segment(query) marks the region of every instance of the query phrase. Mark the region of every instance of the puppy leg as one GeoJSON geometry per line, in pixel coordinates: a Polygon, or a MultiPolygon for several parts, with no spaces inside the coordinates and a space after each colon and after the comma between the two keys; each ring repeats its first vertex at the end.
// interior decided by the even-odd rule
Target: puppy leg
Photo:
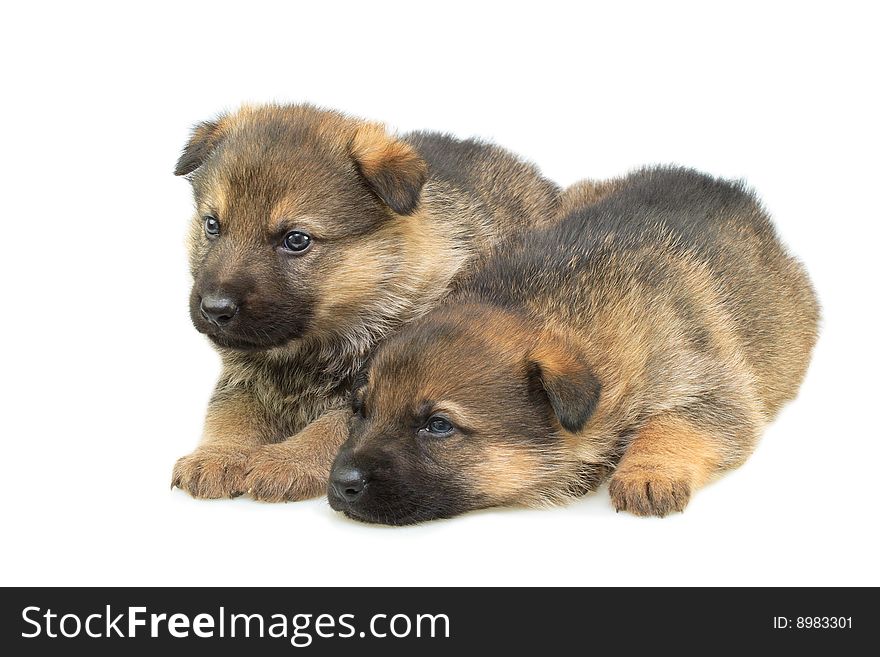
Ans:
{"type": "Polygon", "coordinates": [[[652,419],[643,427],[626,450],[611,479],[609,490],[614,505],[618,511],[625,510],[640,516],[664,516],[673,511],[683,511],[692,493],[721,469],[724,460],[722,443],[709,432],[695,425],[691,420],[673,415],[667,415],[652,419]]]}
{"type": "Polygon", "coordinates": [[[217,391],[209,406],[201,444],[194,452],[178,460],[174,467],[172,477],[172,487],[178,487],[197,498],[234,498],[244,492],[244,480],[248,454],[253,448],[270,440],[271,429],[265,419],[265,412],[255,399],[244,389],[217,391]]]}
{"type": "Polygon", "coordinates": [[[325,492],[331,466],[338,450],[348,437],[348,429],[351,412],[348,408],[327,412],[295,435],[282,442],[259,447],[253,450],[248,458],[244,489],[254,499],[269,502],[294,501],[319,496],[325,492]]]}

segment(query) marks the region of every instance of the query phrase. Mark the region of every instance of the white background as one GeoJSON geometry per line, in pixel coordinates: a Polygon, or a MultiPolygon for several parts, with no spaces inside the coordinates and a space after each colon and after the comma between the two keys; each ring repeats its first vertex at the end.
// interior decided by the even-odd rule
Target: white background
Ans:
{"type": "Polygon", "coordinates": [[[2,501],[0,584],[213,585],[433,584],[732,585],[878,585],[878,361],[876,316],[878,220],[878,20],[871,3],[528,3],[447,2],[438,3],[155,2],[136,10],[130,3],[6,3],[0,21],[2,120],[0,223],[2,306],[2,501]],[[332,512],[324,499],[272,506],[246,500],[199,502],[168,488],[172,464],[195,446],[219,361],[188,320],[184,236],[191,209],[190,186],[170,173],[192,124],[245,101],[310,101],[382,121],[402,130],[424,128],[487,137],[537,162],[558,183],[617,175],[644,163],[677,162],[729,177],[744,177],[759,190],[788,245],[807,263],[824,309],[822,336],[801,395],[778,418],[747,465],[696,495],[684,514],[658,521],[614,513],[605,489],[564,509],[494,510],[412,528],[395,529],[356,524],[332,512]]]}

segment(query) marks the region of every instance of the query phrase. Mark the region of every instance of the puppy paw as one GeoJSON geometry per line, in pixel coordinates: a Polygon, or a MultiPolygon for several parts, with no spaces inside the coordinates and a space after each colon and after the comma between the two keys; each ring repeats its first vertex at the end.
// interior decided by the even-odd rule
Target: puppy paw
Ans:
{"type": "Polygon", "coordinates": [[[639,516],[654,516],[663,517],[674,511],[682,512],[690,499],[691,487],[689,480],[673,476],[661,470],[629,468],[617,472],[610,481],[609,492],[613,503],[617,511],[624,510],[639,516]]]}
{"type": "Polygon", "coordinates": [[[246,469],[247,455],[242,449],[215,447],[200,447],[192,453],[179,459],[174,467],[172,477],[172,488],[177,487],[196,498],[212,499],[238,497],[244,490],[244,477],[246,469]]]}
{"type": "Polygon", "coordinates": [[[284,444],[274,444],[261,447],[253,451],[248,458],[243,490],[255,500],[266,502],[274,502],[297,501],[319,496],[325,490],[328,473],[314,471],[305,463],[291,457],[284,444]]]}

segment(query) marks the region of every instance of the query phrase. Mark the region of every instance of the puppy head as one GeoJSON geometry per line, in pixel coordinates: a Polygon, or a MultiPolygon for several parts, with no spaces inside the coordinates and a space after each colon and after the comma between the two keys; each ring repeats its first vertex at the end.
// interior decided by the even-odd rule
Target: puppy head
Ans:
{"type": "Polygon", "coordinates": [[[328,491],[331,506],[356,519],[395,525],[453,516],[472,509],[511,504],[532,503],[570,493],[571,475],[565,434],[583,430],[598,403],[600,385],[575,346],[563,338],[531,325],[528,320],[481,304],[443,307],[406,326],[379,347],[353,390],[353,419],[349,437],[333,464],[328,491]]]}
{"type": "Polygon", "coordinates": [[[197,125],[178,162],[174,173],[191,177],[197,207],[190,231],[190,263],[194,280],[189,307],[194,325],[221,347],[242,350],[266,350],[331,326],[345,326],[348,320],[365,313],[364,305],[377,302],[377,291],[397,263],[402,224],[418,209],[421,190],[427,176],[426,164],[408,145],[389,136],[382,127],[307,106],[249,108],[197,125]]]}

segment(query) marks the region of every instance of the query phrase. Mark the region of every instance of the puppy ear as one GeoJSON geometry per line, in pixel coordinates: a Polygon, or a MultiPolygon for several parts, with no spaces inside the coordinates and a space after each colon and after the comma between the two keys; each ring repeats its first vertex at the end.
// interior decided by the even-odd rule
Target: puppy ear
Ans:
{"type": "Polygon", "coordinates": [[[367,386],[369,382],[369,360],[362,365],[360,369],[353,378],[351,388],[350,398],[352,411],[358,415],[363,415],[364,405],[364,399],[367,386]]]}
{"type": "Polygon", "coordinates": [[[558,336],[544,333],[541,337],[538,345],[531,353],[529,363],[531,376],[537,378],[561,426],[566,430],[573,433],[580,432],[597,408],[601,391],[601,383],[587,363],[580,349],[569,341],[558,336]]]}
{"type": "Polygon", "coordinates": [[[411,146],[388,135],[382,125],[370,123],[358,127],[350,145],[350,152],[357,165],[360,172],[377,196],[396,213],[403,215],[412,214],[418,206],[422,187],[426,181],[428,172],[426,163],[411,146]]]}
{"type": "Polygon", "coordinates": [[[224,137],[224,116],[216,120],[203,122],[196,125],[193,130],[190,138],[177,162],[174,172],[177,176],[187,175],[200,167],[208,156],[222,141],[224,137]]]}

